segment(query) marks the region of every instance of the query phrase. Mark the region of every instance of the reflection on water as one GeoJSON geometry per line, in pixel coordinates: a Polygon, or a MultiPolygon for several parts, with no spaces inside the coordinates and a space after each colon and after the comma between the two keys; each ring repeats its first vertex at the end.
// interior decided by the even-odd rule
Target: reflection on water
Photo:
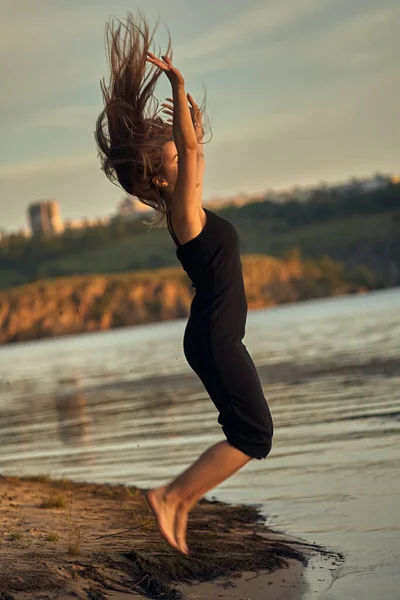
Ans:
{"type": "MultiPolygon", "coordinates": [[[[393,290],[365,295],[308,302],[249,313],[245,343],[254,359],[275,421],[274,447],[266,461],[254,461],[209,495],[228,501],[260,503],[272,526],[349,553],[333,588],[315,580],[313,586],[321,585],[318,597],[327,600],[340,597],[395,598],[400,581],[397,574],[400,551],[398,508],[400,499],[399,471],[400,393],[400,291],[393,290]]],[[[182,342],[185,320],[0,347],[0,442],[1,446],[0,471],[12,474],[46,473],[93,481],[125,482],[145,487],[170,480],[212,443],[223,439],[215,408],[183,357],[182,342]]]]}

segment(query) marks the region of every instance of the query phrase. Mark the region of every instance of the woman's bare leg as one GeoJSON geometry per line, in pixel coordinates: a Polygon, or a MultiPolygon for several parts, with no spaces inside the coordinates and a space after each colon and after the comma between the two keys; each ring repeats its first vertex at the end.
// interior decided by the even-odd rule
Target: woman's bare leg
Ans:
{"type": "Polygon", "coordinates": [[[202,454],[196,462],[187,469],[168,485],[146,491],[146,498],[155,514],[161,535],[174,547],[187,554],[186,535],[187,519],[190,511],[200,498],[217,485],[225,480],[236,472],[251,460],[251,457],[240,451],[224,440],[211,447],[202,454]]]}

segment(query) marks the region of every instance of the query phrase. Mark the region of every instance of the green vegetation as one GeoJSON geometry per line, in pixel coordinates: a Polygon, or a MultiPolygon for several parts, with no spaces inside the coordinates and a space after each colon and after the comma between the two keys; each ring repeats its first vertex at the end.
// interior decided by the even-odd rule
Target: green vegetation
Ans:
{"type": "Polygon", "coordinates": [[[9,541],[21,541],[23,537],[23,534],[20,532],[11,532],[8,537],[9,541]]]}
{"type": "Polygon", "coordinates": [[[46,535],[45,540],[51,542],[59,541],[60,537],[60,536],[57,532],[53,532],[46,535]]]}
{"type": "Polygon", "coordinates": [[[243,253],[261,253],[279,257],[284,256],[292,249],[299,249],[303,258],[320,261],[323,257],[328,257],[343,264],[343,275],[352,283],[360,283],[370,288],[391,286],[400,284],[400,185],[392,184],[385,189],[373,192],[348,192],[339,194],[332,192],[319,192],[308,202],[289,201],[284,203],[265,202],[249,205],[239,208],[229,207],[223,213],[238,229],[241,236],[243,253]]]}
{"type": "MultiPolygon", "coordinates": [[[[242,254],[262,254],[284,258],[288,252],[298,249],[304,259],[321,260],[328,257],[343,264],[343,275],[347,281],[370,288],[391,286],[400,284],[400,184],[391,184],[385,189],[373,192],[352,191],[340,193],[328,190],[316,192],[308,203],[292,200],[285,202],[268,201],[253,203],[240,207],[230,207],[218,212],[236,226],[242,241],[242,254]]],[[[27,239],[13,235],[0,242],[0,289],[7,289],[38,280],[74,275],[115,273],[148,270],[177,265],[175,250],[166,229],[149,230],[141,221],[118,220],[110,226],[101,226],[87,229],[83,232],[67,231],[65,235],[27,239]]],[[[93,310],[102,312],[106,297],[93,310]]],[[[153,311],[158,312],[156,304],[153,311]]]]}

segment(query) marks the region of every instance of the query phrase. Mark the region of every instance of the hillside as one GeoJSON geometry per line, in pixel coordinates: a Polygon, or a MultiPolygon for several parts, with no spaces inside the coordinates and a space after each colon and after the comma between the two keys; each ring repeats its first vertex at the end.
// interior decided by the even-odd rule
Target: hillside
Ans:
{"type": "MultiPolygon", "coordinates": [[[[397,286],[400,282],[400,184],[390,184],[386,189],[368,193],[355,191],[343,193],[319,192],[308,202],[291,201],[282,203],[268,201],[252,203],[241,207],[231,207],[217,212],[234,223],[242,240],[242,254],[262,254],[281,258],[294,250],[300,251],[303,258],[319,260],[327,256],[344,265],[346,280],[372,287],[397,286]]],[[[93,227],[82,232],[72,231],[56,237],[27,239],[16,236],[0,241],[0,289],[4,290],[27,283],[49,278],[89,274],[111,274],[178,266],[174,248],[167,229],[149,229],[140,221],[126,221],[120,220],[109,226],[93,227]]]]}
{"type": "MultiPolygon", "coordinates": [[[[123,274],[89,275],[60,278],[38,282],[0,292],[0,344],[133,325],[142,323],[187,317],[194,291],[187,276],[179,266],[157,270],[123,274]]],[[[363,291],[367,286],[352,284],[345,279],[342,266],[328,259],[317,261],[303,261],[298,254],[294,253],[284,259],[256,255],[243,257],[243,273],[249,309],[272,306],[277,304],[311,298],[363,291]]]]}

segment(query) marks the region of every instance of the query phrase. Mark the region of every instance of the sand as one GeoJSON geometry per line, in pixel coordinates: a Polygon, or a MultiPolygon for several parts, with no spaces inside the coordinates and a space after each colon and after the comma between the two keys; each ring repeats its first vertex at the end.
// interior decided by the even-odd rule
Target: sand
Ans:
{"type": "Polygon", "coordinates": [[[74,598],[94,600],[129,600],[133,598],[193,599],[282,600],[300,599],[306,588],[304,570],[311,557],[326,550],[267,528],[257,508],[252,506],[232,505],[214,501],[201,500],[190,514],[187,539],[191,556],[186,557],[169,546],[159,534],[154,518],[145,501],[141,490],[132,486],[96,484],[66,480],[51,480],[47,477],[27,478],[0,476],[0,600],[70,600],[74,598]]]}

